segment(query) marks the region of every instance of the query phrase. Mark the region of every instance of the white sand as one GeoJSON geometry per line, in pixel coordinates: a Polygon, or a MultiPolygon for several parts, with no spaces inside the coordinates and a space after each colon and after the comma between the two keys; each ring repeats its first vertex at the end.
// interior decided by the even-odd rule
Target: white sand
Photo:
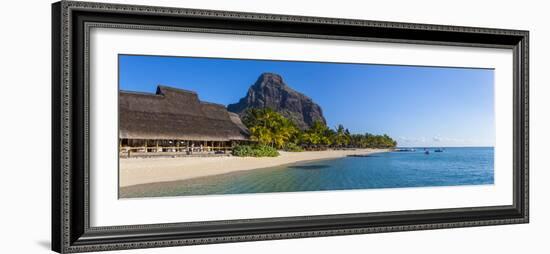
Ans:
{"type": "Polygon", "coordinates": [[[149,183],[182,180],[193,178],[246,170],[259,169],[298,162],[338,158],[350,155],[364,155],[389,151],[386,149],[357,149],[353,150],[338,150],[295,152],[280,152],[280,156],[276,157],[264,157],[260,158],[246,157],[187,157],[165,158],[120,158],[120,175],[119,177],[120,187],[149,183]]]}

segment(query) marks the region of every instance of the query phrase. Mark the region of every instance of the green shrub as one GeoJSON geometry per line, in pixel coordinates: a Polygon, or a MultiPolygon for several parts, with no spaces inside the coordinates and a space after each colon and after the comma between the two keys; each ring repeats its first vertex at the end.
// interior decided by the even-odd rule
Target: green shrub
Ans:
{"type": "Polygon", "coordinates": [[[260,146],[253,147],[253,151],[255,151],[255,157],[275,157],[279,156],[279,152],[274,148],[269,146],[263,145],[258,145],[260,146]]]}
{"type": "Polygon", "coordinates": [[[305,150],[300,146],[297,145],[293,143],[289,143],[285,145],[284,150],[290,152],[301,152],[305,150]]]}
{"type": "Polygon", "coordinates": [[[248,145],[239,145],[233,148],[233,154],[234,156],[245,157],[275,157],[279,156],[279,152],[274,148],[269,146],[263,145],[256,145],[252,146],[248,145]]]}

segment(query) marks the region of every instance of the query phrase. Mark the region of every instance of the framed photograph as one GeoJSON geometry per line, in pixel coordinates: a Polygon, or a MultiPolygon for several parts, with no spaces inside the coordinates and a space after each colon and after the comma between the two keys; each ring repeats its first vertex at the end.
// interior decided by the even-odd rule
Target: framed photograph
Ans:
{"type": "Polygon", "coordinates": [[[280,15],[63,1],[52,5],[52,250],[64,253],[231,242],[524,223],[529,219],[528,148],[528,31],[280,15]]]}

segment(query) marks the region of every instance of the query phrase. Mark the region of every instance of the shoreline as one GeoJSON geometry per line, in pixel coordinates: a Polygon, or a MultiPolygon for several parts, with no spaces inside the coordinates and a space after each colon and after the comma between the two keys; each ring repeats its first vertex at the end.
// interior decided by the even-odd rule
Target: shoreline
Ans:
{"type": "Polygon", "coordinates": [[[189,179],[235,172],[253,170],[306,162],[334,159],[346,157],[349,155],[368,155],[378,153],[382,153],[391,151],[391,149],[354,149],[352,150],[334,150],[320,151],[288,152],[280,151],[279,157],[238,157],[234,156],[222,157],[187,157],[165,158],[120,158],[119,163],[119,187],[125,187],[142,184],[185,180],[189,179]]]}

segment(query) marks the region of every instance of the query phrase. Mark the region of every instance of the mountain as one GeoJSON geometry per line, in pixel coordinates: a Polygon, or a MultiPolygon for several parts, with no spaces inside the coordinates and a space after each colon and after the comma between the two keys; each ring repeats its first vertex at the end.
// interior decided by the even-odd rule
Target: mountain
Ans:
{"type": "Polygon", "coordinates": [[[232,112],[239,114],[242,118],[248,108],[270,108],[291,120],[301,129],[306,129],[312,126],[315,121],[320,121],[326,125],[326,121],[323,115],[321,107],[310,98],[303,94],[294,90],[285,83],[280,75],[273,73],[263,73],[249,89],[245,97],[241,98],[238,103],[228,105],[227,109],[232,112]]]}

